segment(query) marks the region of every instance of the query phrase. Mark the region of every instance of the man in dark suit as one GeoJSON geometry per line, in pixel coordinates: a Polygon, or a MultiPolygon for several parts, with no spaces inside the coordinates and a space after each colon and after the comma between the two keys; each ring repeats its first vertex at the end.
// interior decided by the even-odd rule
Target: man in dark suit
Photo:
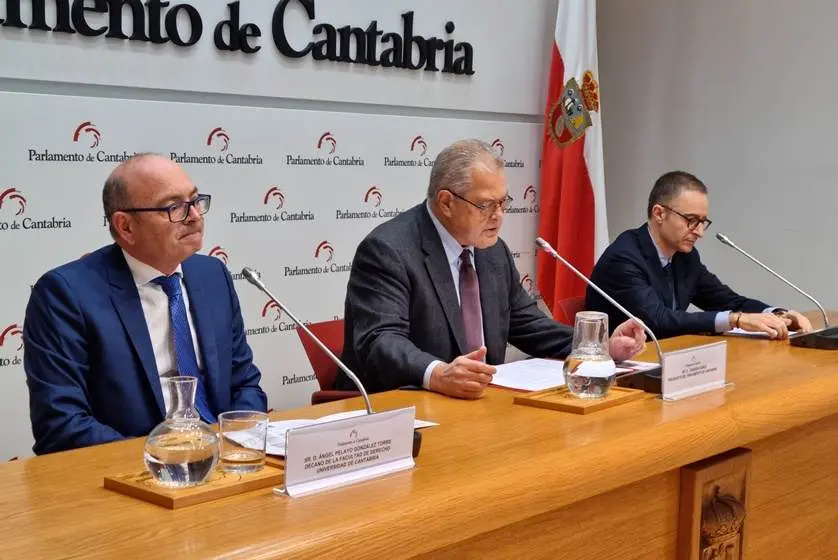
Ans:
{"type": "MultiPolygon", "coordinates": [[[[657,180],[650,194],[647,209],[648,222],[641,227],[623,232],[599,259],[592,274],[592,280],[606,292],[646,323],[658,337],[711,332],[721,333],[738,327],[747,331],[765,333],[771,338],[787,338],[789,329],[809,332],[811,323],[800,313],[770,306],[765,303],[739,295],[723,283],[703,265],[694,245],[709,229],[707,188],[696,176],[680,171],[665,173],[657,180]],[[699,312],[687,312],[690,303],[703,310],[699,312]]],[[[612,322],[623,315],[589,287],[586,296],[586,309],[607,312],[612,322]]]]}
{"type": "Polygon", "coordinates": [[[115,243],[46,273],[34,286],[26,311],[24,327],[24,365],[30,397],[30,412],[36,453],[41,454],[146,435],[163,420],[170,398],[163,386],[165,376],[187,375],[199,378],[195,407],[206,422],[214,422],[218,413],[233,409],[266,410],[266,397],[259,385],[261,376],[245,338],[239,303],[229,272],[218,259],[194,254],[202,247],[204,219],[210,205],[210,195],[200,194],[181,167],[161,156],[144,154],[129,159],[114,170],[103,188],[104,208],[115,243]]]}
{"type": "MultiPolygon", "coordinates": [[[[507,342],[536,357],[565,357],[570,351],[572,330],[549,319],[522,287],[508,247],[498,236],[509,201],[503,163],[484,142],[466,139],[449,146],[439,154],[432,169],[426,201],[378,227],[360,243],[354,258],[346,295],[344,360],[357,372],[369,391],[383,391],[410,385],[456,397],[479,398],[495,371],[491,364],[503,364],[507,342]]],[[[634,321],[619,325],[609,347],[614,360],[626,359],[643,348],[646,335],[634,321]]],[[[352,388],[345,376],[340,375],[337,388],[352,388]]]]}

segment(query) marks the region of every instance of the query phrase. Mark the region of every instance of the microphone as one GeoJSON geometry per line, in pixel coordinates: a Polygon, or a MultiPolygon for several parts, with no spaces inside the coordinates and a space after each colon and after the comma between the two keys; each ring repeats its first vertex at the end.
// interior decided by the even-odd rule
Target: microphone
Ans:
{"type": "MultiPolygon", "coordinates": [[[[658,339],[649,327],[641,320],[626,309],[613,298],[606,293],[559,254],[555,250],[547,241],[538,236],[536,243],[540,248],[567,267],[589,286],[596,291],[612,305],[625,315],[639,324],[649,336],[654,343],[660,365],[661,375],[663,366],[662,357],[662,351],[658,339]]],[[[642,372],[647,376],[654,373],[655,370],[642,372]]],[[[660,392],[660,385],[658,385],[653,392],[660,392]]],[[[646,387],[640,387],[646,390],[646,387]]]]}
{"type": "Polygon", "coordinates": [[[362,395],[366,408],[368,414],[374,414],[366,389],[354,373],[316,336],[281,302],[269,291],[259,277],[259,273],[246,266],[241,272],[245,279],[267,295],[291,318],[293,322],[305,331],[305,332],[317,345],[352,381],[362,395]]]}
{"type": "Polygon", "coordinates": [[[820,303],[812,296],[785,278],[731,241],[727,236],[722,233],[717,233],[716,238],[722,243],[734,249],[792,288],[796,291],[804,296],[815,304],[822,314],[824,323],[824,329],[829,329],[829,324],[826,311],[820,303]]]}

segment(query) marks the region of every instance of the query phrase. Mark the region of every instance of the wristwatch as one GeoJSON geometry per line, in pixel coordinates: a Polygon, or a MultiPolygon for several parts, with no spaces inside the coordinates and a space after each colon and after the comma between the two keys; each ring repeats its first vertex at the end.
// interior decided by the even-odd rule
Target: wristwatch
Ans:
{"type": "Polygon", "coordinates": [[[783,308],[776,308],[772,310],[772,314],[778,315],[780,316],[785,314],[788,313],[788,310],[783,308]]]}

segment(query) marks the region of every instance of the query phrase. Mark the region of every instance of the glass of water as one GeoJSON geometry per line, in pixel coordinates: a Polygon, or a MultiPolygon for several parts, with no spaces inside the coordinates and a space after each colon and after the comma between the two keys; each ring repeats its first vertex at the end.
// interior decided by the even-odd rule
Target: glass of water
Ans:
{"type": "Polygon", "coordinates": [[[616,366],[609,353],[609,338],[608,317],[605,313],[585,311],[576,314],[571,354],[564,360],[563,371],[566,385],[570,393],[581,398],[604,398],[616,381],[616,366]]]}
{"type": "Polygon", "coordinates": [[[218,416],[220,437],[219,442],[220,447],[219,464],[224,471],[238,473],[254,472],[263,468],[265,462],[267,433],[269,418],[267,413],[256,411],[230,411],[222,413],[218,416]]]}

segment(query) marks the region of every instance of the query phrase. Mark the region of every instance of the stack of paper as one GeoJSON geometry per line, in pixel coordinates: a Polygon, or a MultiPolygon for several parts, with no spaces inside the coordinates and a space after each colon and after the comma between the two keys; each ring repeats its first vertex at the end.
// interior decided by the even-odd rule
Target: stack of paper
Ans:
{"type": "MultiPolygon", "coordinates": [[[[497,366],[497,370],[493,378],[492,385],[519,390],[530,391],[537,391],[564,385],[563,372],[563,361],[559,360],[534,358],[509,363],[497,366]]],[[[645,371],[658,367],[658,363],[630,361],[620,362],[616,371],[617,375],[633,372],[645,371]]]]}
{"type": "MultiPolygon", "coordinates": [[[[724,333],[725,335],[734,336],[741,336],[759,338],[769,338],[769,334],[762,332],[755,332],[747,331],[743,329],[739,328],[734,328],[724,333]]],[[[798,331],[789,331],[789,335],[797,334],[798,331]]]]}
{"type": "MultiPolygon", "coordinates": [[[[270,422],[268,426],[266,451],[267,455],[285,456],[286,444],[286,432],[291,429],[364,415],[367,414],[366,410],[352,410],[333,414],[314,419],[294,419],[270,422]]],[[[247,448],[259,448],[261,443],[252,431],[243,430],[238,432],[227,434],[227,438],[247,448]]],[[[438,425],[438,423],[416,419],[414,423],[414,430],[438,425]]]]}

